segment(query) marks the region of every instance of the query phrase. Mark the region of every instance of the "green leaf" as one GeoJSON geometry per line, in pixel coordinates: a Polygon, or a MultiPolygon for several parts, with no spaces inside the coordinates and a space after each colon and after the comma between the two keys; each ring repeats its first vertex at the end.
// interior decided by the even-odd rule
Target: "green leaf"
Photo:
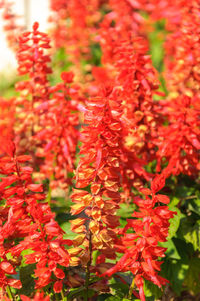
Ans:
{"type": "Polygon", "coordinates": [[[165,242],[160,243],[161,246],[168,249],[166,251],[165,253],[167,257],[175,259],[181,259],[181,258],[174,243],[172,239],[169,240],[165,242]]]}
{"type": "MultiPolygon", "coordinates": [[[[81,287],[79,288],[75,288],[70,290],[69,294],[67,295],[67,299],[70,300],[72,298],[79,297],[77,296],[82,297],[84,297],[86,294],[86,289],[85,287],[81,287]]],[[[94,297],[95,291],[93,289],[89,289],[88,292],[88,296],[90,299],[93,295],[94,297]]],[[[74,300],[73,298],[72,300],[74,300]]]]}
{"type": "Polygon", "coordinates": [[[20,294],[23,294],[29,297],[34,290],[35,282],[32,276],[33,272],[34,274],[34,268],[35,270],[36,266],[35,264],[30,264],[20,268],[20,279],[22,284],[22,288],[20,290],[20,294]]]}
{"type": "Polygon", "coordinates": [[[134,211],[136,207],[134,204],[130,204],[122,203],[121,202],[120,207],[117,212],[117,216],[118,215],[122,218],[129,218],[134,211]]]}
{"type": "Polygon", "coordinates": [[[180,201],[180,199],[176,197],[173,197],[171,201],[170,202],[169,207],[171,211],[171,208],[177,207],[176,206],[180,201]]]}
{"type": "Polygon", "coordinates": [[[199,215],[200,215],[200,199],[193,199],[189,201],[188,208],[189,210],[194,212],[199,215]]]}
{"type": "Polygon", "coordinates": [[[116,295],[122,298],[126,295],[127,295],[129,290],[129,286],[121,282],[117,282],[110,285],[110,286],[112,289],[112,293],[114,290],[115,295],[116,295]]]}
{"type": "Polygon", "coordinates": [[[184,282],[184,283],[188,288],[191,291],[196,295],[197,294],[200,292],[200,280],[199,282],[200,276],[200,258],[191,258],[190,262],[189,263],[189,268],[186,275],[184,282]]]}
{"type": "Polygon", "coordinates": [[[146,280],[145,281],[144,289],[145,297],[152,297],[152,296],[157,299],[158,299],[162,296],[162,292],[160,288],[151,282],[146,280]]]}
{"type": "Polygon", "coordinates": [[[70,222],[65,222],[67,223],[63,223],[61,226],[61,227],[65,232],[67,234],[64,234],[64,238],[67,239],[72,239],[76,237],[76,234],[75,233],[71,231],[71,226],[70,222]]]}
{"type": "Polygon", "coordinates": [[[174,217],[170,219],[170,223],[168,239],[171,239],[176,233],[179,227],[181,218],[185,217],[184,216],[181,212],[177,207],[172,207],[171,203],[168,208],[172,211],[178,212],[177,213],[174,217]]]}
{"type": "Polygon", "coordinates": [[[195,251],[198,250],[200,250],[200,220],[193,225],[192,226],[192,221],[187,221],[182,224],[182,227],[181,232],[186,241],[187,242],[191,243],[193,246],[195,251]]]}
{"type": "Polygon", "coordinates": [[[189,257],[192,255],[193,249],[192,249],[190,244],[186,243],[186,241],[182,239],[174,237],[172,240],[176,248],[178,253],[180,256],[182,263],[188,264],[189,260],[189,257]]]}
{"type": "Polygon", "coordinates": [[[108,299],[109,296],[110,298],[111,294],[102,294],[98,296],[97,301],[104,301],[108,299]]]}
{"type": "Polygon", "coordinates": [[[184,263],[180,260],[166,258],[162,266],[161,273],[162,271],[162,276],[170,281],[170,285],[174,291],[177,295],[180,295],[182,289],[182,285],[186,275],[189,265],[184,263]]]}
{"type": "Polygon", "coordinates": [[[116,295],[117,296],[111,296],[104,300],[109,301],[120,301],[124,300],[120,297],[116,295]]]}

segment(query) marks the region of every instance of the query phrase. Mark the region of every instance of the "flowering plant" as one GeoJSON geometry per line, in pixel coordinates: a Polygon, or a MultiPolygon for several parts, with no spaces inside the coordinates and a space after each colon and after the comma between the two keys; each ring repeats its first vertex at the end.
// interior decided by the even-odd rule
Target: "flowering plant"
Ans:
{"type": "Polygon", "coordinates": [[[200,226],[200,145],[199,44],[199,26],[200,6],[198,1],[145,0],[68,0],[50,0],[50,29],[48,33],[41,32],[38,21],[34,23],[29,31],[17,25],[17,17],[12,10],[12,4],[6,0],[1,0],[0,7],[3,11],[4,27],[9,45],[16,54],[18,75],[14,87],[0,96],[0,300],[46,300],[99,301],[140,300],[144,301],[173,300],[199,300],[200,246],[199,242],[200,226]]]}

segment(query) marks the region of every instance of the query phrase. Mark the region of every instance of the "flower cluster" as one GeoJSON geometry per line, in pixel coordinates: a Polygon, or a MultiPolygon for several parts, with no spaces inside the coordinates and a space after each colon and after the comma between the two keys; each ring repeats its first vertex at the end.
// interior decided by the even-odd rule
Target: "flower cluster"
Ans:
{"type": "Polygon", "coordinates": [[[200,122],[199,118],[200,112],[200,101],[198,96],[192,98],[187,96],[181,96],[176,99],[167,101],[163,101],[163,115],[167,116],[169,123],[167,127],[163,126],[159,128],[159,136],[157,140],[158,150],[156,154],[157,158],[157,171],[160,171],[161,165],[162,160],[169,162],[168,172],[169,172],[168,176],[172,174],[176,175],[181,173],[186,174],[193,177],[197,176],[200,169],[199,161],[200,139],[199,141],[200,129],[200,122]]]}
{"type": "Polygon", "coordinates": [[[69,72],[63,72],[61,75],[63,82],[49,88],[49,91],[51,98],[38,106],[35,111],[40,117],[40,126],[35,138],[40,142],[40,146],[37,150],[36,156],[44,158],[39,171],[47,178],[51,180],[50,187],[56,187],[61,186],[64,190],[71,182],[68,173],[73,172],[75,160],[76,148],[78,142],[79,134],[78,130],[79,122],[78,101],[79,95],[77,86],[71,84],[73,78],[73,74],[69,72]]]}
{"type": "Polygon", "coordinates": [[[76,215],[85,212],[78,220],[72,221],[72,230],[80,235],[74,241],[75,246],[84,245],[85,249],[79,249],[80,257],[86,264],[90,260],[91,252],[98,249],[106,258],[115,258],[115,243],[117,240],[115,228],[119,225],[119,221],[116,215],[116,211],[119,207],[120,196],[119,192],[120,184],[120,159],[121,139],[122,125],[120,121],[120,117],[122,113],[121,108],[121,103],[117,99],[115,92],[112,88],[108,87],[102,91],[102,96],[88,101],[84,121],[86,125],[81,135],[82,145],[80,151],[81,157],[76,172],[76,186],[80,190],[75,190],[71,197],[74,203],[71,208],[72,215],[76,215]],[[90,185],[90,192],[81,189],[86,189],[90,185]]]}
{"type": "Polygon", "coordinates": [[[169,224],[169,220],[177,212],[173,212],[168,209],[167,205],[170,201],[166,195],[156,194],[159,190],[161,190],[165,184],[165,179],[162,174],[155,177],[151,184],[151,189],[145,188],[141,189],[140,192],[145,195],[145,199],[138,196],[134,198],[134,203],[138,206],[138,210],[132,214],[133,219],[128,219],[127,224],[122,231],[122,245],[124,246],[123,255],[114,267],[105,272],[102,276],[106,275],[111,276],[113,273],[130,271],[133,275],[132,291],[136,297],[140,298],[143,301],[145,301],[143,286],[144,286],[144,279],[148,280],[160,287],[168,282],[167,280],[158,275],[158,271],[160,271],[160,266],[162,262],[157,259],[165,256],[165,248],[159,246],[158,242],[165,242],[168,235],[169,224]],[[139,289],[139,296],[134,289],[134,283],[139,289]],[[129,233],[131,229],[134,233],[129,233]]]}
{"type": "Polygon", "coordinates": [[[9,47],[15,51],[17,51],[18,47],[18,37],[23,30],[24,30],[23,26],[19,25],[17,19],[19,19],[19,15],[18,17],[13,11],[13,3],[8,1],[9,0],[1,0],[0,5],[0,9],[2,9],[2,17],[5,24],[3,27],[4,30],[6,34],[6,39],[9,47]]]}
{"type": "MultiPolygon", "coordinates": [[[[170,279],[161,273],[161,258],[165,260],[165,249],[162,244],[167,241],[170,223],[176,212],[169,210],[170,197],[162,193],[172,191],[176,195],[179,177],[185,182],[186,174],[194,184],[198,183],[200,164],[199,153],[200,149],[199,40],[199,27],[200,5],[197,0],[188,1],[184,0],[83,0],[51,0],[51,28],[48,35],[39,31],[39,24],[35,22],[30,31],[24,32],[15,24],[16,16],[10,12],[11,5],[5,0],[1,0],[0,5],[4,10],[4,18],[8,24],[6,28],[9,40],[16,53],[20,80],[15,85],[15,95],[9,99],[0,96],[0,284],[2,300],[10,300],[13,292],[24,301],[60,298],[96,300],[101,292],[112,296],[114,286],[110,280],[111,276],[131,286],[124,297],[132,298],[132,293],[137,298],[145,301],[145,283],[151,282],[160,288],[168,283],[170,279]],[[162,59],[165,72],[159,74],[152,64],[151,29],[161,26],[166,56],[162,59]],[[35,282],[34,290],[26,295],[20,292],[24,285],[20,272],[24,265],[29,267],[35,282]],[[64,229],[71,227],[71,239],[63,239],[64,229]],[[124,217],[119,216],[123,206],[128,209],[124,217]],[[132,283],[125,277],[121,273],[132,275],[132,283]],[[49,196],[43,192],[43,184],[38,184],[42,179],[49,196]],[[50,54],[51,43],[54,49],[50,54]]],[[[197,219],[197,206],[193,205],[195,214],[187,212],[186,205],[182,206],[180,197],[177,219],[182,215],[197,219]]]]}
{"type": "Polygon", "coordinates": [[[166,81],[170,94],[174,98],[182,94],[192,97],[199,93],[200,82],[200,72],[199,53],[198,51],[200,43],[199,38],[199,14],[200,4],[195,0],[190,2],[184,1],[180,1],[179,12],[179,22],[177,27],[173,28],[172,32],[168,37],[165,45],[166,53],[166,68],[165,75],[166,81]],[[174,40],[177,42],[174,45],[174,40]]]}
{"type": "Polygon", "coordinates": [[[36,288],[42,288],[53,282],[55,292],[60,292],[65,274],[61,267],[69,267],[70,257],[64,245],[70,245],[72,241],[63,239],[63,232],[57,223],[54,219],[54,215],[49,206],[45,201],[45,196],[42,185],[33,183],[31,177],[33,169],[28,166],[24,166],[25,162],[30,160],[30,156],[24,155],[17,156],[15,146],[12,141],[3,139],[1,143],[3,146],[2,151],[5,155],[0,158],[0,168],[1,180],[0,184],[1,210],[1,216],[0,235],[1,239],[0,246],[1,250],[0,277],[0,284],[4,294],[6,295],[6,288],[9,286],[19,289],[22,287],[21,281],[7,276],[16,274],[16,270],[21,263],[23,257],[22,252],[25,250],[29,250],[28,254],[24,256],[26,264],[32,264],[36,263],[36,268],[34,272],[36,288]],[[52,273],[54,276],[52,279],[52,273]]]}
{"type": "Polygon", "coordinates": [[[47,77],[52,71],[50,67],[48,66],[51,60],[49,55],[44,52],[50,48],[50,40],[46,34],[38,31],[39,24],[36,22],[33,26],[33,31],[23,33],[19,38],[19,45],[17,53],[18,65],[18,73],[22,76],[26,75],[29,79],[21,81],[16,84],[16,89],[19,93],[19,97],[16,98],[14,104],[16,107],[16,126],[15,130],[17,135],[16,140],[18,146],[23,153],[26,149],[33,154],[35,152],[34,147],[36,142],[33,141],[33,137],[38,130],[39,122],[39,118],[35,112],[35,108],[41,103],[48,100],[49,92],[48,93],[49,83],[47,77]]]}

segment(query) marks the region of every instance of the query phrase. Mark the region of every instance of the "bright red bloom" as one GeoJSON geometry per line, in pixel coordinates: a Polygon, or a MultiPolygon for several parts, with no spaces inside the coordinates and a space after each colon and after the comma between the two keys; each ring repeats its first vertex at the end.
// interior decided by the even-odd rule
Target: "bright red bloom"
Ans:
{"type": "Polygon", "coordinates": [[[47,77],[52,71],[49,65],[50,61],[50,56],[46,52],[50,47],[50,40],[47,34],[43,33],[38,30],[39,24],[35,21],[32,31],[21,34],[19,38],[19,45],[17,53],[18,65],[18,71],[19,75],[28,75],[28,80],[18,82],[15,86],[16,90],[20,92],[19,97],[16,97],[14,104],[16,107],[16,120],[15,125],[16,141],[18,149],[23,153],[28,150],[34,159],[35,151],[37,143],[33,138],[34,134],[37,133],[39,125],[39,117],[35,111],[35,107],[43,102],[48,100],[49,96],[49,83],[47,77]]]}
{"type": "Polygon", "coordinates": [[[13,2],[12,2],[5,0],[1,0],[0,5],[0,9],[3,9],[2,16],[3,20],[5,24],[3,27],[4,30],[6,35],[6,38],[8,45],[12,50],[17,51],[18,47],[18,37],[23,30],[23,26],[19,25],[17,21],[17,19],[20,17],[14,13],[13,10],[13,2]]]}
{"type": "Polygon", "coordinates": [[[169,90],[171,98],[174,98],[182,94],[192,97],[192,96],[199,95],[200,81],[199,49],[200,45],[199,37],[200,31],[199,26],[200,24],[199,19],[199,15],[200,11],[199,2],[195,0],[189,1],[181,0],[183,1],[176,1],[179,5],[177,10],[179,13],[178,26],[172,29],[172,33],[168,35],[167,40],[165,45],[166,53],[165,64],[166,62],[166,69],[165,74],[166,84],[169,90]]]}
{"type": "Polygon", "coordinates": [[[50,301],[50,297],[48,296],[45,297],[43,290],[42,292],[40,292],[38,291],[33,298],[30,298],[24,295],[20,295],[20,296],[22,300],[23,301],[32,301],[30,300],[35,301],[50,301]]]}
{"type": "Polygon", "coordinates": [[[168,126],[163,126],[159,128],[159,136],[157,140],[158,150],[156,154],[158,161],[157,169],[159,172],[161,165],[162,161],[167,160],[169,164],[165,171],[167,177],[171,174],[177,175],[181,173],[186,174],[190,176],[196,176],[200,169],[200,157],[199,159],[200,141],[199,139],[200,135],[200,122],[199,118],[200,112],[200,101],[199,97],[195,97],[191,98],[187,96],[182,96],[172,100],[162,102],[163,108],[162,113],[168,117],[168,126]]]}
{"type": "Polygon", "coordinates": [[[51,210],[48,204],[44,202],[45,196],[42,192],[42,185],[33,183],[31,178],[32,168],[21,165],[31,158],[28,156],[17,156],[15,152],[15,145],[10,141],[4,140],[6,156],[0,157],[0,173],[1,177],[0,188],[0,195],[2,203],[0,211],[0,248],[1,252],[0,269],[0,284],[4,291],[7,285],[17,288],[21,288],[21,281],[7,277],[7,273],[9,275],[16,274],[15,269],[21,262],[21,253],[25,250],[32,250],[31,254],[25,255],[26,260],[26,264],[31,264],[36,263],[35,275],[36,279],[36,288],[41,288],[54,281],[52,277],[52,272],[61,285],[65,275],[60,266],[64,267],[68,267],[70,257],[64,245],[70,245],[71,241],[62,239],[63,231],[54,219],[54,215],[51,210]],[[12,254],[12,259],[7,258],[8,253],[12,254]]]}
{"type": "Polygon", "coordinates": [[[143,288],[144,283],[142,279],[147,279],[160,287],[168,282],[167,280],[158,275],[158,271],[160,271],[160,266],[162,262],[157,261],[159,257],[164,257],[165,248],[158,246],[158,242],[163,242],[167,239],[169,224],[169,220],[176,213],[169,210],[167,206],[160,204],[169,204],[169,197],[155,193],[162,189],[165,183],[165,179],[162,174],[152,180],[151,189],[142,189],[141,192],[145,195],[145,199],[136,196],[134,201],[138,208],[138,212],[134,212],[132,216],[138,219],[133,219],[127,220],[127,224],[123,230],[122,243],[124,247],[124,254],[114,267],[105,272],[102,276],[108,275],[109,276],[117,272],[122,272],[131,271],[135,279],[135,283],[139,290],[139,295],[141,300],[144,301],[145,299],[143,288]],[[131,228],[135,232],[129,233],[131,228]]]}
{"type": "Polygon", "coordinates": [[[75,166],[74,167],[76,151],[79,135],[78,129],[79,125],[79,90],[77,86],[72,84],[69,86],[73,78],[73,73],[69,72],[63,72],[61,76],[64,82],[49,88],[50,98],[49,100],[44,102],[38,106],[35,110],[36,115],[39,115],[40,127],[38,128],[38,132],[35,137],[41,146],[36,150],[36,155],[44,160],[40,166],[40,172],[47,178],[51,179],[50,187],[58,187],[59,184],[62,188],[66,189],[70,183],[71,185],[71,180],[68,174],[74,170],[75,166]]]}
{"type": "Polygon", "coordinates": [[[71,208],[72,214],[78,214],[83,211],[86,217],[72,221],[72,230],[80,234],[74,243],[75,246],[83,244],[85,249],[79,248],[80,258],[83,264],[87,263],[90,255],[89,243],[91,242],[92,246],[92,250],[99,250],[108,258],[115,258],[115,252],[114,245],[117,241],[116,232],[116,227],[120,224],[116,215],[116,211],[119,207],[120,196],[119,192],[120,184],[120,165],[121,145],[122,125],[120,119],[122,113],[121,109],[121,105],[116,96],[115,92],[112,88],[108,88],[102,91],[102,96],[88,101],[85,116],[85,126],[81,135],[82,144],[80,152],[81,156],[76,173],[76,188],[85,188],[90,185],[90,192],[82,190],[74,190],[72,197],[74,204],[71,208]]]}

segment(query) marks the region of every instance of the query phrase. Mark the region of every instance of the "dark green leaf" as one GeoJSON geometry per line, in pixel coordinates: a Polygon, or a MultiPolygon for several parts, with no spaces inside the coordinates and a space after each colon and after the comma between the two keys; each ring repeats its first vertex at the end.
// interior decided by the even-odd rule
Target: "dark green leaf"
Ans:
{"type": "Polygon", "coordinates": [[[200,291],[200,258],[191,258],[190,262],[189,263],[189,268],[186,275],[184,282],[184,283],[188,288],[191,291],[195,294],[198,294],[200,291]]]}

